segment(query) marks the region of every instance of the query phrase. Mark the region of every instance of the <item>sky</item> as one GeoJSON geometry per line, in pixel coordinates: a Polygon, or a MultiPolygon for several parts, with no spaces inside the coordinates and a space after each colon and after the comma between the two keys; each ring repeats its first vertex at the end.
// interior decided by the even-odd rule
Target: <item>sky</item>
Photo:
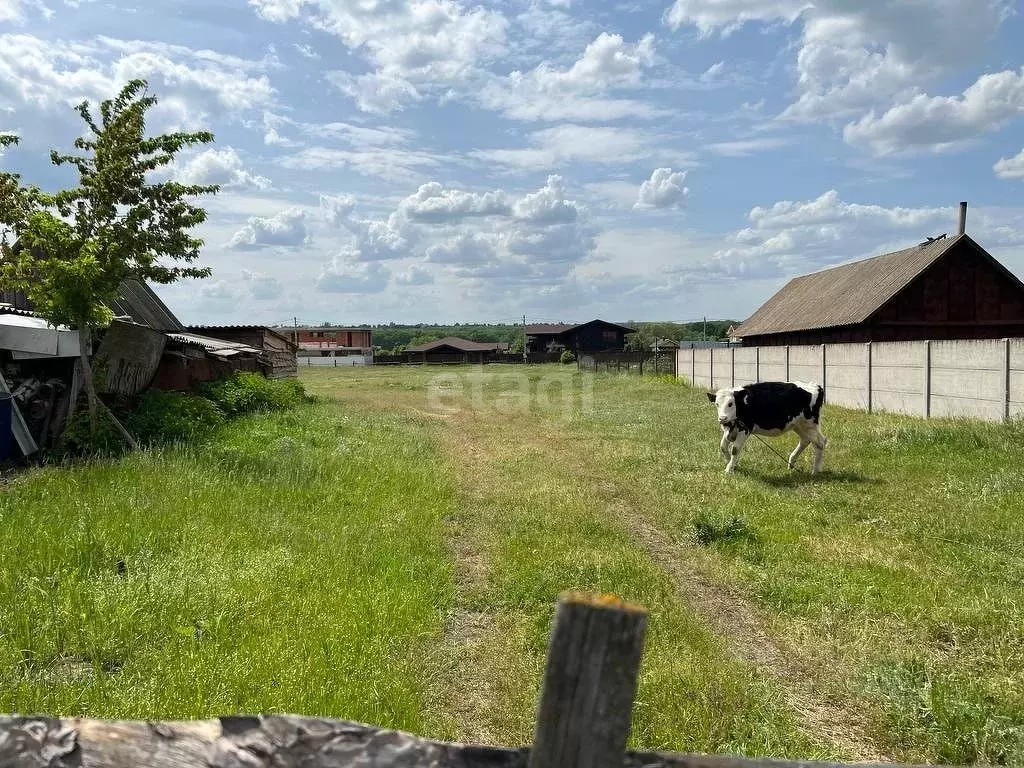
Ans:
{"type": "Polygon", "coordinates": [[[169,173],[184,182],[221,184],[220,194],[203,200],[210,218],[199,230],[212,278],[157,288],[183,323],[369,323],[558,321],[744,319],[792,276],[956,232],[958,201],[970,201],[968,232],[1020,277],[1024,274],[1024,25],[1015,0],[244,0],[0,0],[0,132],[15,132],[23,141],[0,156],[0,165],[49,190],[75,183],[66,169],[49,165],[49,150],[69,151],[84,127],[73,106],[112,97],[129,78],[144,77],[160,100],[148,125],[152,131],[208,129],[216,143],[183,154],[169,173]]]}

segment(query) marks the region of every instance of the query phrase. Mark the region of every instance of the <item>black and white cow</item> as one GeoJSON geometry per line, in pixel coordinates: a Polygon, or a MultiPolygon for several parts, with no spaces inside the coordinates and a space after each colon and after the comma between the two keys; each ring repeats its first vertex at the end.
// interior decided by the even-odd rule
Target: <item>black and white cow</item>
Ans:
{"type": "Polygon", "coordinates": [[[820,415],[825,395],[824,388],[817,383],[761,382],[740,387],[719,389],[717,393],[707,393],[709,400],[717,405],[719,422],[724,432],[720,447],[723,454],[728,460],[726,472],[734,472],[743,446],[750,434],[777,436],[793,430],[801,441],[789,457],[789,468],[793,468],[797,459],[809,445],[813,445],[815,454],[811,473],[820,472],[827,439],[820,431],[820,415]]]}

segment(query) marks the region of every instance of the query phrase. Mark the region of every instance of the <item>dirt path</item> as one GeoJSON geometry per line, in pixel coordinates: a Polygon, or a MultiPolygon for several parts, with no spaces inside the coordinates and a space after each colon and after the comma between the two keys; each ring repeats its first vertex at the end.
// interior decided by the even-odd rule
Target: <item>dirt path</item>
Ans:
{"type": "Polygon", "coordinates": [[[603,483],[599,486],[610,508],[661,568],[670,576],[683,600],[705,619],[714,633],[724,640],[737,658],[781,683],[788,703],[801,719],[809,732],[832,743],[848,754],[850,759],[863,762],[885,762],[893,759],[883,753],[868,735],[865,719],[850,709],[837,706],[825,700],[815,686],[816,672],[792,651],[783,647],[767,631],[764,621],[748,601],[689,565],[686,551],[619,495],[614,485],[603,483]]]}

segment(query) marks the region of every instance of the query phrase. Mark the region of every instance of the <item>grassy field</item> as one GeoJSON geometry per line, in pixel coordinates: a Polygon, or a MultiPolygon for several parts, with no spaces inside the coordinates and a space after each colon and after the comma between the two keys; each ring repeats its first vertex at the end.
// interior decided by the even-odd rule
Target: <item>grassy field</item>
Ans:
{"type": "Polygon", "coordinates": [[[527,743],[554,600],[565,589],[612,591],[648,606],[651,618],[632,739],[636,747],[760,755],[1006,763],[1024,763],[1024,470],[1021,466],[1022,427],[931,422],[825,408],[823,427],[830,440],[823,476],[808,476],[809,456],[795,473],[756,441],[748,445],[738,475],[724,475],[713,408],[702,394],[668,380],[597,376],[547,367],[302,370],[303,381],[325,401],[297,412],[237,421],[204,446],[140,455],[119,462],[31,472],[0,493],[0,709],[114,717],[200,716],[239,711],[286,711],[347,717],[445,738],[527,743]]]}

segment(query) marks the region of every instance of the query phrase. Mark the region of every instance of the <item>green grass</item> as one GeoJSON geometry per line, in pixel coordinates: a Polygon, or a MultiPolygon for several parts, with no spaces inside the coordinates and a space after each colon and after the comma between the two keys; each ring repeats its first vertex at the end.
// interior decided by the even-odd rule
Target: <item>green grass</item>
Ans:
{"type": "Polygon", "coordinates": [[[239,711],[284,711],[344,717],[415,730],[430,729],[423,716],[426,647],[439,635],[451,594],[450,566],[439,522],[454,500],[452,483],[422,427],[398,416],[378,415],[370,425],[331,406],[318,406],[245,419],[223,429],[209,445],[135,455],[122,461],[32,472],[0,494],[0,711],[110,717],[201,717],[239,711]]]}
{"type": "MultiPolygon", "coordinates": [[[[809,454],[795,473],[757,441],[749,442],[737,475],[724,475],[713,408],[702,393],[665,378],[579,377],[573,366],[463,368],[303,369],[306,389],[337,401],[233,422],[202,446],[145,453],[116,462],[33,471],[0,494],[0,710],[118,717],[196,717],[240,711],[287,711],[352,718],[447,738],[473,736],[510,744],[528,742],[554,602],[564,589],[610,591],[648,606],[650,619],[631,743],[641,748],[799,757],[855,757],[835,735],[790,706],[787,676],[734,653],[731,638],[663,567],[666,556],[753,605],[768,635],[806,670],[816,697],[845,713],[886,756],[905,761],[1014,764],[1024,762],[1024,475],[1020,459],[1024,427],[926,421],[825,407],[823,429],[830,439],[823,476],[809,476],[809,454]],[[649,552],[640,528],[661,531],[665,552],[649,552]]],[[[787,454],[793,439],[771,441],[787,454]]]]}

